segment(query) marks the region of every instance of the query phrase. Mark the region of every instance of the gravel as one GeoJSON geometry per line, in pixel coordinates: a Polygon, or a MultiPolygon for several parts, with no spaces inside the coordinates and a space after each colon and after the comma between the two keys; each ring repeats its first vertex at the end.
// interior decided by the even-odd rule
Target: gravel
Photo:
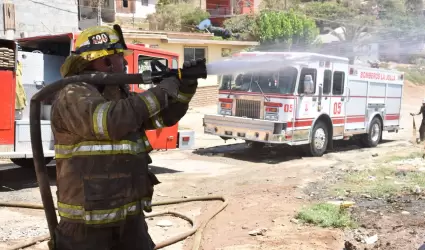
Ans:
{"type": "MultiPolygon", "coordinates": [[[[0,196],[0,201],[5,202],[20,202],[42,204],[39,188],[26,188],[26,189],[16,190],[14,191],[2,192],[0,196]]],[[[56,190],[57,190],[55,186],[51,186],[52,192],[52,194],[55,194],[56,190]]],[[[54,202],[56,205],[56,195],[53,195],[54,202]]]]}
{"type": "Polygon", "coordinates": [[[31,210],[30,212],[34,213],[34,215],[26,214],[30,211],[26,210],[17,211],[17,208],[13,211],[8,208],[0,208],[0,242],[4,242],[12,240],[32,238],[33,237],[37,237],[43,235],[48,234],[48,229],[46,221],[43,215],[44,211],[37,211],[31,210]],[[40,216],[35,214],[40,213],[40,216]]]}

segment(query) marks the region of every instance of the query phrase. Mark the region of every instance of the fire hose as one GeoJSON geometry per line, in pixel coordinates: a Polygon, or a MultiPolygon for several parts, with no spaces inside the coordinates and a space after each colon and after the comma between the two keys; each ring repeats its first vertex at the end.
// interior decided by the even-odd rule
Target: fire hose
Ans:
{"type": "MultiPolygon", "coordinates": [[[[183,240],[192,235],[195,234],[192,250],[198,250],[201,245],[203,231],[210,220],[212,219],[228,205],[227,200],[222,196],[207,196],[203,197],[197,197],[164,201],[155,203],[152,203],[152,206],[160,206],[176,204],[199,201],[210,201],[219,200],[223,202],[221,206],[213,213],[206,219],[201,223],[196,223],[190,218],[180,213],[172,211],[166,211],[149,214],[144,217],[149,218],[161,216],[169,215],[183,219],[189,222],[192,226],[192,228],[186,232],[180,234],[171,238],[156,244],[155,249],[160,249],[165,247],[176,243],[183,240]]],[[[49,239],[51,235],[45,235],[33,239],[27,242],[20,243],[14,246],[9,247],[7,250],[17,250],[28,247],[49,239]]],[[[0,207],[11,207],[33,209],[44,209],[43,205],[38,204],[24,203],[18,203],[0,202],[0,207]]]]}
{"type": "MultiPolygon", "coordinates": [[[[48,85],[43,88],[32,97],[30,104],[30,131],[32,148],[35,170],[42,201],[42,205],[26,204],[15,204],[7,203],[2,206],[24,207],[29,208],[44,209],[49,231],[50,238],[54,239],[55,232],[58,222],[52,195],[49,183],[49,178],[47,174],[47,168],[44,159],[44,155],[42,142],[40,121],[41,111],[41,102],[45,100],[69,84],[79,82],[83,82],[91,84],[113,85],[124,84],[135,84],[140,83],[142,84],[159,83],[161,78],[172,75],[176,75],[181,79],[190,79],[207,78],[206,70],[201,70],[196,73],[182,69],[170,71],[168,70],[160,72],[156,70],[139,74],[115,73],[114,74],[102,73],[90,74],[67,77],[48,85]]],[[[203,230],[208,222],[228,205],[224,197],[200,197],[199,198],[185,199],[181,200],[167,201],[155,204],[156,206],[181,203],[192,201],[221,200],[225,203],[211,216],[205,221],[199,224],[195,224],[187,217],[181,214],[172,211],[149,215],[145,217],[150,217],[168,214],[177,216],[187,220],[194,226],[190,231],[174,237],[157,245],[156,250],[184,239],[196,232],[194,250],[198,249],[200,245],[203,230]]],[[[161,64],[155,63],[160,68],[164,69],[161,64]]],[[[22,246],[11,248],[16,249],[22,248],[22,246]]]]}

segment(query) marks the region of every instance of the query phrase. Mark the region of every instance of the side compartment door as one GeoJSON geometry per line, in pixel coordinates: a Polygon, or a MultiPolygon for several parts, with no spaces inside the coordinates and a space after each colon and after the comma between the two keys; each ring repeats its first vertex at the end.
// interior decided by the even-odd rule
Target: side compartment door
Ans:
{"type": "Polygon", "coordinates": [[[346,120],[345,110],[347,97],[346,96],[346,78],[347,76],[345,71],[341,70],[334,66],[334,70],[332,76],[332,85],[330,107],[330,115],[334,128],[334,136],[342,136],[346,120]]]}
{"type": "MultiPolygon", "coordinates": [[[[175,149],[177,145],[178,124],[174,125],[174,126],[156,129],[146,130],[146,134],[151,144],[154,149],[175,149]]],[[[152,70],[151,67],[150,62],[155,59],[159,61],[168,67],[169,67],[172,62],[169,62],[171,58],[157,57],[153,55],[145,55],[139,52],[135,51],[134,54],[135,58],[134,67],[134,73],[141,73],[147,70],[152,70]]],[[[135,84],[133,92],[143,92],[154,86],[151,84],[135,84]]],[[[152,128],[152,124],[147,124],[146,128],[152,128]]]]}

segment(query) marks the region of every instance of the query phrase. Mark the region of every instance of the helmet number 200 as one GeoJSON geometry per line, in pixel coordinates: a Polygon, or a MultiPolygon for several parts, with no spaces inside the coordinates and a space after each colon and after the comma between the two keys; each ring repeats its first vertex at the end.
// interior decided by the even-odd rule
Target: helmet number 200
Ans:
{"type": "Polygon", "coordinates": [[[103,33],[99,34],[98,34],[91,37],[90,38],[92,42],[92,44],[102,44],[107,43],[109,42],[109,38],[107,34],[103,33]]]}

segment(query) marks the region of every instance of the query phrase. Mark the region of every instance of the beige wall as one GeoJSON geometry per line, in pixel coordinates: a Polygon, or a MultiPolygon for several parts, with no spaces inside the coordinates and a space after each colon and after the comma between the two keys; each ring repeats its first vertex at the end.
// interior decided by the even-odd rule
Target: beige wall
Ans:
{"type": "MultiPolygon", "coordinates": [[[[241,50],[247,47],[247,46],[228,45],[206,44],[199,45],[193,44],[188,45],[180,44],[162,43],[159,39],[127,39],[125,40],[129,43],[136,43],[136,40],[140,43],[148,44],[153,45],[158,45],[158,49],[164,50],[180,54],[179,55],[179,66],[183,65],[184,59],[184,47],[197,48],[205,48],[206,52],[207,62],[211,62],[223,59],[222,54],[222,49],[225,48],[231,49],[232,52],[236,52],[241,50]]],[[[199,86],[210,86],[218,84],[218,77],[215,75],[208,75],[207,79],[203,79],[199,80],[199,86]]]]}

